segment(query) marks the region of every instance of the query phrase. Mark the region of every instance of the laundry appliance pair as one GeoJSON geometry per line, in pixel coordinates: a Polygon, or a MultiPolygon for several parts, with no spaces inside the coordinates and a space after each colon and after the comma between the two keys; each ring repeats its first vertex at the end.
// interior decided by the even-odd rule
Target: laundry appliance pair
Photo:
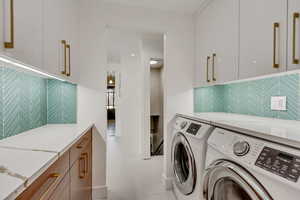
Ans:
{"type": "Polygon", "coordinates": [[[173,186],[173,190],[178,200],[300,200],[300,145],[298,149],[271,139],[269,140],[259,138],[246,134],[212,126],[202,121],[189,116],[177,115],[173,128],[172,147],[172,168],[174,173],[173,186]]]}

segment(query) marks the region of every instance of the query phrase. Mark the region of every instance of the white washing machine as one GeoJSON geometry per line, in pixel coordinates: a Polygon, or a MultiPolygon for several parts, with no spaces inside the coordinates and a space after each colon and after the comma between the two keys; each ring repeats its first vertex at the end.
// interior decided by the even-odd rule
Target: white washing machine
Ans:
{"type": "Polygon", "coordinates": [[[202,192],[205,200],[300,200],[300,183],[299,179],[300,171],[300,149],[296,149],[280,144],[275,143],[225,130],[216,128],[209,138],[208,143],[205,172],[202,192]]]}
{"type": "Polygon", "coordinates": [[[203,174],[205,161],[206,149],[206,143],[209,136],[213,129],[213,127],[207,124],[192,120],[182,117],[177,117],[175,121],[173,129],[172,148],[172,159],[172,166],[174,174],[173,185],[174,193],[178,200],[199,200],[201,193],[202,176],[203,174]]]}

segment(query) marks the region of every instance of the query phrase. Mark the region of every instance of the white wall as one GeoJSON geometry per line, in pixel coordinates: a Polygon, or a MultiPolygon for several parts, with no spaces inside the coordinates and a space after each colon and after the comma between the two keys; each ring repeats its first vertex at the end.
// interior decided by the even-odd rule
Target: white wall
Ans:
{"type": "MultiPolygon", "coordinates": [[[[139,146],[139,134],[141,131],[141,125],[142,93],[141,86],[143,82],[142,73],[141,48],[141,36],[137,32],[119,29],[109,28],[107,32],[107,47],[112,55],[119,55],[120,59],[120,63],[117,65],[108,64],[109,69],[114,70],[121,74],[121,95],[117,99],[117,103],[116,108],[117,112],[116,116],[118,135],[122,137],[122,145],[125,145],[131,149],[127,149],[127,153],[136,157],[140,153],[139,146]],[[130,55],[134,53],[134,56],[130,55]]],[[[118,82],[116,88],[118,94],[119,87],[118,82]]],[[[118,56],[111,56],[116,57],[118,56]]]]}
{"type": "MultiPolygon", "coordinates": [[[[165,53],[164,57],[165,67],[164,75],[165,95],[164,121],[168,123],[176,112],[192,112],[193,102],[193,81],[194,49],[194,29],[192,16],[186,15],[181,15],[133,7],[118,6],[113,4],[104,4],[99,0],[81,0],[81,25],[80,29],[81,45],[81,56],[82,60],[81,67],[82,73],[81,82],[87,86],[94,89],[94,93],[99,97],[98,101],[92,101],[89,106],[94,107],[94,112],[99,113],[99,123],[98,128],[100,133],[104,135],[105,119],[105,94],[106,58],[106,47],[105,28],[108,26],[121,28],[131,30],[135,30],[147,32],[165,33],[165,53]]],[[[170,159],[165,159],[165,178],[173,175],[169,169],[170,159]]],[[[94,187],[102,183],[98,181],[98,177],[94,177],[94,187]]],[[[165,146],[165,152],[169,153],[169,146],[168,142],[165,146]]],[[[165,141],[170,141],[170,136],[165,134],[165,141]]],[[[168,127],[165,125],[165,133],[168,127]]],[[[142,133],[140,137],[144,137],[142,133]]]]}

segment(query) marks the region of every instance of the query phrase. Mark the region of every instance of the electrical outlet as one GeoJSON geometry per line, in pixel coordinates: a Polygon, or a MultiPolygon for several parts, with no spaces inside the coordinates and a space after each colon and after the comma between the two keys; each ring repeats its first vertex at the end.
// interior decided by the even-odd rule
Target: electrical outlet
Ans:
{"type": "Polygon", "coordinates": [[[271,99],[271,110],[284,111],[288,110],[287,109],[286,104],[287,104],[287,100],[286,96],[272,96],[271,99]]]}

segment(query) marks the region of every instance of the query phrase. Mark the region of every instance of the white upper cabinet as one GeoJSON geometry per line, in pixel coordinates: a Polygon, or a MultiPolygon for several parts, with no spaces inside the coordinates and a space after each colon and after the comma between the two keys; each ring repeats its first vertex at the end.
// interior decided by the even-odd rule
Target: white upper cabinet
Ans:
{"type": "Polygon", "coordinates": [[[204,10],[201,14],[197,16],[196,27],[196,64],[194,76],[194,85],[195,87],[211,85],[212,83],[211,76],[212,78],[211,61],[210,54],[212,53],[210,49],[212,48],[210,43],[211,39],[211,28],[212,30],[211,25],[207,19],[211,17],[213,15],[208,10],[204,10]]]}
{"type": "Polygon", "coordinates": [[[287,18],[286,20],[287,12],[287,0],[240,0],[240,52],[239,75],[239,79],[274,73],[284,71],[286,70],[286,58],[287,18]]]}
{"type": "Polygon", "coordinates": [[[77,82],[79,78],[79,72],[80,74],[79,67],[80,60],[79,49],[79,15],[79,7],[80,5],[79,0],[66,0],[68,5],[68,10],[66,10],[67,14],[66,18],[67,34],[67,40],[69,47],[70,52],[68,52],[69,60],[67,72],[67,73],[71,74],[66,78],[72,81],[77,82]]]}
{"type": "Polygon", "coordinates": [[[288,57],[287,62],[288,70],[299,69],[300,69],[300,1],[298,0],[289,0],[288,9],[288,57]]]}
{"type": "Polygon", "coordinates": [[[65,10],[67,9],[67,5],[65,0],[54,0],[48,1],[46,0],[44,4],[44,47],[43,51],[44,63],[45,69],[49,72],[58,75],[62,75],[62,71],[67,67],[67,50],[66,46],[67,44],[66,40],[67,34],[66,28],[67,30],[66,23],[66,14],[65,10]]]}
{"type": "MultiPolygon", "coordinates": [[[[4,53],[3,52],[4,46],[4,37],[3,32],[4,34],[4,28],[3,24],[4,20],[4,14],[3,14],[1,15],[0,16],[0,54],[4,53]]],[[[0,5],[0,9],[2,12],[2,14],[4,10],[3,9],[3,2],[1,2],[0,5]]]]}
{"type": "Polygon", "coordinates": [[[43,0],[3,0],[2,5],[1,13],[3,21],[3,35],[1,40],[4,54],[18,60],[36,67],[42,68],[42,45],[43,41],[42,26],[42,20],[43,16],[42,11],[43,0]]]}
{"type": "Polygon", "coordinates": [[[238,71],[238,22],[239,4],[238,0],[227,1],[225,0],[212,0],[209,4],[197,17],[196,22],[196,57],[195,80],[194,87],[204,86],[233,80],[237,79],[238,71]]]}
{"type": "Polygon", "coordinates": [[[212,68],[213,72],[212,77],[213,81],[217,83],[222,83],[234,80],[238,78],[238,44],[239,24],[239,0],[230,0],[232,1],[224,0],[213,0],[212,4],[214,16],[212,21],[214,29],[215,34],[213,34],[214,37],[211,43],[213,44],[212,48],[212,68]]]}
{"type": "Polygon", "coordinates": [[[79,47],[78,43],[79,43],[78,31],[79,29],[79,4],[78,0],[53,0],[49,1],[45,1],[44,6],[44,65],[46,70],[54,74],[65,76],[63,78],[71,81],[76,82],[78,78],[78,74],[77,70],[79,61],[78,51],[79,47]]]}

